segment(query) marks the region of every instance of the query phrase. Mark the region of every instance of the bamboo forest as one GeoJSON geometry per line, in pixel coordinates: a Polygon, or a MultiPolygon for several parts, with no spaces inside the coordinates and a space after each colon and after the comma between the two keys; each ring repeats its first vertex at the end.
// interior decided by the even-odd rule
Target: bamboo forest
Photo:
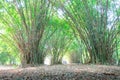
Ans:
{"type": "Polygon", "coordinates": [[[120,0],[0,0],[0,80],[120,80],[120,0]]]}

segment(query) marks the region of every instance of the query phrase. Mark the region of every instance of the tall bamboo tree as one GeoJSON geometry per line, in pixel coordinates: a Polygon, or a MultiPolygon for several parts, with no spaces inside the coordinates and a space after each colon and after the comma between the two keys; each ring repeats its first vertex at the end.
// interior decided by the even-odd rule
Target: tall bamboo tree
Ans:
{"type": "Polygon", "coordinates": [[[68,51],[69,51],[69,48],[74,39],[74,35],[72,34],[72,30],[64,19],[61,19],[57,17],[59,16],[55,16],[51,18],[54,18],[52,19],[51,19],[50,24],[53,26],[50,26],[51,28],[46,29],[46,31],[45,35],[51,35],[51,33],[55,32],[54,33],[53,35],[52,33],[52,36],[50,36],[49,40],[46,41],[46,46],[47,50],[44,52],[50,54],[53,58],[53,64],[56,64],[61,63],[63,55],[68,51]]]}
{"type": "Polygon", "coordinates": [[[65,15],[66,19],[69,23],[74,31],[79,34],[79,36],[82,41],[86,47],[91,59],[90,62],[95,63],[101,63],[103,64],[107,62],[111,63],[112,59],[112,56],[115,51],[116,47],[116,39],[119,32],[119,30],[117,30],[117,24],[119,20],[119,16],[117,16],[116,14],[117,10],[116,6],[113,4],[111,3],[114,3],[114,0],[68,0],[70,1],[64,0],[66,1],[60,0],[59,3],[61,3],[60,7],[58,8],[62,9],[65,15]],[[111,14],[116,16],[112,16],[112,17],[112,19],[109,18],[111,14]]]}
{"type": "Polygon", "coordinates": [[[49,1],[50,0],[12,0],[8,1],[4,0],[1,0],[0,3],[2,4],[2,8],[4,12],[5,13],[1,14],[5,16],[1,17],[2,21],[2,24],[4,24],[9,33],[9,35],[14,43],[15,45],[18,49],[20,53],[21,61],[23,67],[27,65],[28,64],[32,65],[41,64],[43,61],[43,55],[44,55],[40,49],[39,48],[44,45],[42,45],[41,41],[44,31],[45,27],[48,26],[48,23],[51,13],[50,14],[52,6],[51,8],[49,1]]]}

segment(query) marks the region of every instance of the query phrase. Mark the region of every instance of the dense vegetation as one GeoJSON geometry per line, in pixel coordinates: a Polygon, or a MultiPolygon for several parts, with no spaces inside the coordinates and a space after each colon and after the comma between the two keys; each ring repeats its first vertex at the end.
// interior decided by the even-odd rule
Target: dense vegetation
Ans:
{"type": "Polygon", "coordinates": [[[51,62],[52,64],[65,63],[65,64],[69,62],[81,63],[85,63],[85,64],[89,63],[98,64],[106,64],[119,65],[120,63],[120,54],[119,50],[120,46],[120,5],[119,6],[120,0],[0,0],[0,55],[0,64],[22,64],[23,67],[27,65],[28,63],[31,66],[42,64],[44,63],[44,58],[47,56],[51,56],[51,62]],[[68,60],[64,60],[64,58],[66,59],[68,60]]]}

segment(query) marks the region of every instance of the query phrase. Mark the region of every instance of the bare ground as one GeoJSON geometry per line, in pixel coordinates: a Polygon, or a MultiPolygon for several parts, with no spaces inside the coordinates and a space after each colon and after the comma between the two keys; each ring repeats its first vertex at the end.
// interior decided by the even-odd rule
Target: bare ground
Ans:
{"type": "Polygon", "coordinates": [[[10,69],[14,69],[16,68],[12,66],[0,65],[0,70],[6,70],[10,69]]]}
{"type": "Polygon", "coordinates": [[[85,65],[77,64],[74,64],[70,65],[58,65],[46,66],[44,65],[37,67],[20,68],[18,68],[14,69],[13,67],[7,68],[3,67],[5,68],[0,69],[0,80],[120,80],[120,67],[116,66],[112,66],[100,65],[85,65]]]}

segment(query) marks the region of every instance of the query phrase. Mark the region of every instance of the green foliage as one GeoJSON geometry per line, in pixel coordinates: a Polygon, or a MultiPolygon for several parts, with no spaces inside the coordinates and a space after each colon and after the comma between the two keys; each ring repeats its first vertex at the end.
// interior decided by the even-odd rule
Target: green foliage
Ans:
{"type": "Polygon", "coordinates": [[[9,35],[10,36],[7,36],[12,42],[19,51],[22,64],[23,68],[25,64],[33,64],[31,65],[38,64],[39,64],[43,62],[43,56],[42,51],[39,50],[39,45],[42,45],[41,41],[44,31],[45,27],[47,27],[49,18],[50,18],[51,13],[50,12],[51,8],[49,2],[45,0],[22,0],[8,1],[1,0],[0,3],[5,11],[5,12],[2,13],[3,16],[1,18],[2,23],[0,24],[4,24],[5,30],[9,35]]]}
{"type": "Polygon", "coordinates": [[[120,42],[119,36],[120,28],[119,18],[120,14],[120,8],[117,8],[115,3],[111,0],[9,0],[11,1],[4,0],[0,0],[0,31],[3,31],[3,33],[0,32],[0,64],[9,64],[7,63],[15,64],[19,64],[20,60],[23,66],[29,64],[35,65],[43,63],[44,58],[45,56],[50,54],[53,56],[53,60],[55,64],[60,63],[62,58],[65,54],[70,56],[72,59],[74,55],[77,60],[76,62],[87,63],[92,62],[90,63],[102,64],[111,63],[116,61],[116,65],[120,63],[119,42],[120,42]],[[60,14],[62,14],[62,17],[60,17],[60,14]],[[110,18],[111,16],[109,15],[114,15],[110,18]],[[58,11],[61,10],[61,12],[58,11]]]}
{"type": "Polygon", "coordinates": [[[8,64],[19,65],[20,64],[19,55],[17,53],[17,51],[16,51],[14,46],[7,44],[4,40],[3,42],[3,38],[2,41],[0,38],[0,44],[1,42],[0,47],[0,64],[8,64]]]}
{"type": "Polygon", "coordinates": [[[89,53],[91,60],[90,62],[95,63],[101,63],[103,64],[109,62],[110,64],[112,60],[112,56],[114,52],[114,49],[116,49],[116,44],[117,36],[119,32],[116,27],[118,26],[115,24],[119,22],[119,18],[117,15],[115,19],[115,16],[113,16],[113,19],[110,24],[110,22],[109,17],[111,16],[107,16],[110,14],[109,11],[114,12],[113,15],[115,15],[116,12],[113,11],[117,11],[117,9],[110,6],[114,5],[110,3],[112,2],[108,0],[104,1],[104,0],[99,1],[97,0],[81,0],[83,1],[77,0],[70,0],[68,5],[66,5],[63,3],[61,3],[61,10],[62,8],[65,13],[66,17],[66,19],[69,23],[77,35],[78,33],[79,35],[79,36],[82,41],[87,49],[87,54],[89,51],[89,53]],[[110,26],[108,25],[111,25],[111,28],[109,28],[110,26]]]}
{"type": "Polygon", "coordinates": [[[45,36],[46,38],[46,35],[51,37],[48,38],[50,39],[45,42],[46,48],[44,52],[48,54],[51,54],[53,56],[53,60],[55,64],[60,63],[61,63],[61,60],[64,54],[68,51],[71,44],[74,38],[74,34],[73,36],[72,31],[68,24],[62,19],[60,19],[56,16],[54,16],[50,21],[49,25],[50,24],[51,26],[46,29],[44,37],[45,36]],[[53,36],[50,36],[51,35],[53,36]]]}

